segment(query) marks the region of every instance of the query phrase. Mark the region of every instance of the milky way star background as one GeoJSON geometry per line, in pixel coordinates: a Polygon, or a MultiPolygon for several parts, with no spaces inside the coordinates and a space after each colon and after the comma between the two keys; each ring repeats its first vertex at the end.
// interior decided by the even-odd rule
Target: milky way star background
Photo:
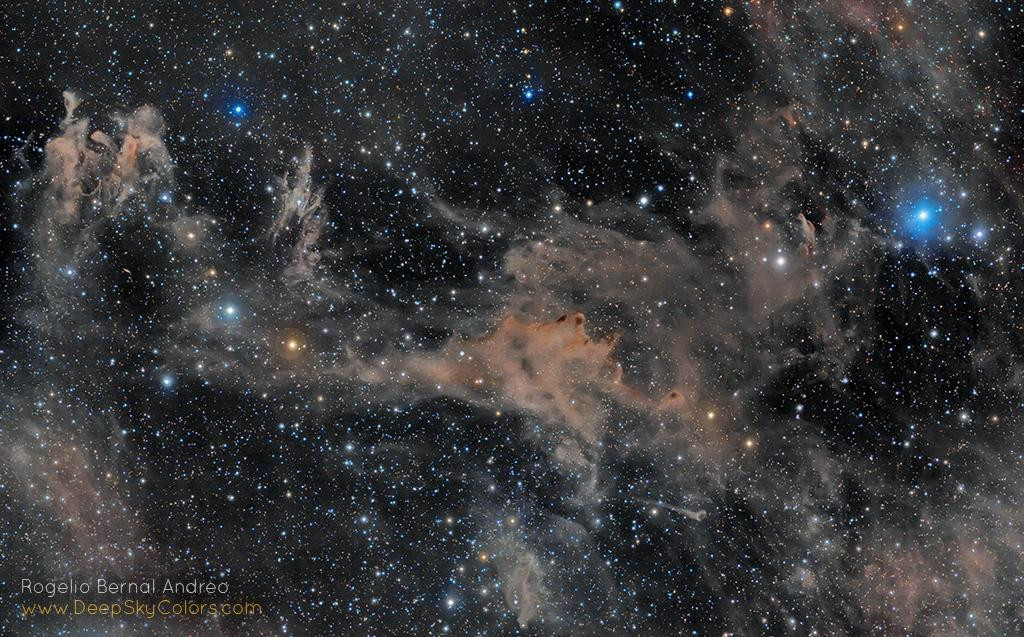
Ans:
{"type": "Polygon", "coordinates": [[[1024,635],[1024,269],[1022,153],[1024,6],[1010,0],[830,0],[517,2],[10,1],[0,9],[2,219],[0,229],[0,633],[15,635],[1024,635]],[[70,577],[228,582],[231,600],[260,601],[262,616],[181,618],[19,617],[20,580],[53,581],[70,577]]]}

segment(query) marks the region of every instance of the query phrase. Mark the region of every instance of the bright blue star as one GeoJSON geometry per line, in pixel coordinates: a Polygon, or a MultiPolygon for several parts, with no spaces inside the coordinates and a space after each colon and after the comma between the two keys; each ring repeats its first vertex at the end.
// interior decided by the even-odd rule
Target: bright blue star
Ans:
{"type": "Polygon", "coordinates": [[[539,91],[534,89],[531,87],[524,88],[522,93],[524,101],[528,103],[533,101],[536,97],[539,91]]]}
{"type": "Polygon", "coordinates": [[[921,198],[911,202],[904,211],[904,224],[907,234],[912,238],[920,241],[929,240],[942,226],[942,207],[932,200],[927,198],[921,198]]]}
{"type": "Polygon", "coordinates": [[[173,388],[175,384],[175,379],[173,375],[169,374],[163,374],[160,379],[160,383],[163,388],[169,390],[173,388]]]}
{"type": "Polygon", "coordinates": [[[695,97],[695,92],[691,89],[692,90],[687,90],[685,94],[688,100],[693,100],[695,97]]]}
{"type": "Polygon", "coordinates": [[[244,117],[247,113],[247,108],[245,104],[241,102],[233,102],[229,108],[229,112],[231,116],[239,118],[244,117]]]}
{"type": "Polygon", "coordinates": [[[235,302],[225,302],[217,307],[217,316],[220,321],[225,322],[235,322],[240,319],[241,311],[240,307],[235,302]]]}

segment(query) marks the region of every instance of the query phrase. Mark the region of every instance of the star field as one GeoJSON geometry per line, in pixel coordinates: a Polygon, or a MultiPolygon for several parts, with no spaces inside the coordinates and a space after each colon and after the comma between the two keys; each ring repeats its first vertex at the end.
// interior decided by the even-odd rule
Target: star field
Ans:
{"type": "Polygon", "coordinates": [[[1008,1],[513,2],[40,2],[10,2],[2,11],[0,169],[5,208],[0,219],[0,587],[3,635],[1016,635],[1024,633],[1024,472],[1022,154],[1024,7],[1008,1]],[[24,590],[23,583],[98,579],[223,582],[231,593],[193,596],[193,602],[259,602],[260,612],[170,616],[25,613],[24,603],[62,601],[24,590]]]}

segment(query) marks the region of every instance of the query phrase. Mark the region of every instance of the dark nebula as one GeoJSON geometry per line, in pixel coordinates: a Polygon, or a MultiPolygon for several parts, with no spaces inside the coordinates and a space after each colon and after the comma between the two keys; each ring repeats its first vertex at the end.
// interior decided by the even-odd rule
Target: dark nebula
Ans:
{"type": "Polygon", "coordinates": [[[4,204],[0,227],[0,633],[14,635],[868,635],[1024,635],[1024,227],[1024,6],[1008,0],[753,0],[749,2],[193,2],[9,0],[0,9],[0,159],[4,204]],[[24,586],[69,581],[223,583],[227,593],[47,594],[24,586]],[[127,600],[259,605],[258,612],[128,613],[127,600]],[[120,614],[41,612],[74,599],[120,605],[120,614]]]}

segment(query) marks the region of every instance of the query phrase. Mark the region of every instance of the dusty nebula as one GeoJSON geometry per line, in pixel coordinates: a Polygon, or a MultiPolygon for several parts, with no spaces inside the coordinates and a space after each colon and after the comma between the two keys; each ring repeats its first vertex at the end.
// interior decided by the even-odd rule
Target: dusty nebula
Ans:
{"type": "MultiPolygon", "coordinates": [[[[1022,115],[1024,7],[998,0],[425,3],[421,2],[40,2],[3,6],[2,269],[0,279],[0,587],[3,635],[1024,635],[1024,376],[1022,115]],[[169,597],[175,613],[43,612],[25,604],[124,602],[125,596],[56,586],[100,579],[122,592],[135,582],[193,582],[195,593],[169,597]]],[[[161,594],[132,596],[156,610],[161,594]]]]}

